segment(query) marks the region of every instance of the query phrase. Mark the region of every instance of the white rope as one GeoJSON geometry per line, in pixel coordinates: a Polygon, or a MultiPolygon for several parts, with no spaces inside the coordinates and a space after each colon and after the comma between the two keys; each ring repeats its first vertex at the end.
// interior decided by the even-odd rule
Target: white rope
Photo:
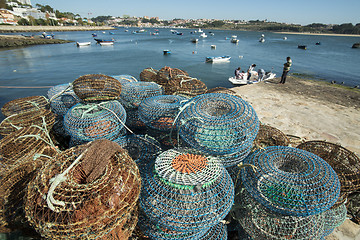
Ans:
{"type": "Polygon", "coordinates": [[[72,83],[69,83],[69,86],[65,88],[65,89],[51,97],[49,101],[50,102],[54,101],[53,100],[61,95],[67,91],[72,89],[73,86],[72,83]]]}
{"type": "Polygon", "coordinates": [[[60,210],[53,205],[58,205],[63,207],[65,206],[65,202],[54,199],[53,195],[56,188],[59,185],[67,179],[66,175],[80,160],[87,151],[89,149],[87,149],[82,153],[81,153],[69,167],[63,172],[50,179],[49,183],[51,184],[47,195],[46,200],[48,206],[52,211],[56,212],[60,212],[60,210]]]}

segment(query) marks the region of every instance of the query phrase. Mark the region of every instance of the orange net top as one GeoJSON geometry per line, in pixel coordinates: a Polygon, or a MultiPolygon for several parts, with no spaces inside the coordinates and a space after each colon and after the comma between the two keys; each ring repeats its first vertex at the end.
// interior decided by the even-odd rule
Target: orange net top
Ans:
{"type": "Polygon", "coordinates": [[[206,157],[201,155],[193,154],[187,153],[189,154],[185,154],[179,155],[172,160],[172,167],[176,170],[182,173],[195,173],[198,171],[202,171],[207,165],[207,159],[206,157]]]}

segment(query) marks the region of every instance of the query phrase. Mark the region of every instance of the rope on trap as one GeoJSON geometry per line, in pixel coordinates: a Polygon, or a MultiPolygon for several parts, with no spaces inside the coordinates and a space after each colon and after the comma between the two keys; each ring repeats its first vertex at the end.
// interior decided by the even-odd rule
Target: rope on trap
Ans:
{"type": "Polygon", "coordinates": [[[49,89],[47,94],[50,101],[51,110],[57,115],[63,117],[70,108],[80,102],[81,100],[75,93],[72,89],[72,85],[73,84],[69,83],[67,84],[63,84],[57,85],[49,89]]]}
{"type": "Polygon", "coordinates": [[[120,134],[126,122],[126,111],[118,101],[106,101],[98,104],[94,103],[79,103],[72,107],[66,114],[64,118],[64,125],[66,133],[71,136],[71,139],[76,142],[87,142],[98,139],[105,138],[111,140],[115,140],[120,134]]]}

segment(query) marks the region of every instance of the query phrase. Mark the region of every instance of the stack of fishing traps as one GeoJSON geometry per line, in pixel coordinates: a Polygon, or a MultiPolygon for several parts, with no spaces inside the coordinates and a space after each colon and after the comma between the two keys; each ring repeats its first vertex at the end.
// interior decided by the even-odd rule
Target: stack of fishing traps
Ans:
{"type": "Polygon", "coordinates": [[[224,225],[221,222],[229,212],[232,205],[233,205],[234,191],[233,183],[229,174],[217,158],[207,155],[202,154],[198,151],[191,149],[171,149],[160,154],[156,159],[154,164],[150,164],[146,172],[143,177],[140,205],[142,212],[140,215],[140,226],[146,235],[153,239],[227,239],[227,232],[224,225]]]}
{"type": "MultiPolygon", "coordinates": [[[[80,77],[71,83],[56,85],[48,90],[47,97],[36,96],[13,100],[3,106],[2,111],[6,119],[0,123],[0,171],[0,232],[7,232],[15,228],[35,230],[46,239],[143,239],[130,234],[139,234],[151,239],[226,240],[228,236],[227,223],[232,217],[253,240],[294,239],[303,240],[322,239],[345,220],[348,206],[356,204],[347,201],[349,195],[360,190],[360,160],[355,154],[337,145],[325,142],[306,142],[296,148],[287,147],[291,144],[286,134],[273,127],[261,124],[253,107],[229,89],[217,88],[208,90],[204,83],[180,69],[164,67],[159,70],[148,68],[141,72],[139,81],[131,75],[118,75],[88,74],[80,77]],[[132,232],[137,224],[137,231],[132,232]]],[[[352,217],[360,222],[360,210],[354,210],[352,217]]]]}
{"type": "Polygon", "coordinates": [[[241,169],[241,177],[242,183],[236,186],[236,197],[234,206],[232,210],[232,215],[253,239],[322,239],[345,220],[347,210],[343,204],[331,209],[338,199],[340,192],[340,182],[336,173],[327,162],[312,153],[295,148],[280,146],[275,146],[258,150],[249,155],[243,162],[252,166],[241,169]]]}

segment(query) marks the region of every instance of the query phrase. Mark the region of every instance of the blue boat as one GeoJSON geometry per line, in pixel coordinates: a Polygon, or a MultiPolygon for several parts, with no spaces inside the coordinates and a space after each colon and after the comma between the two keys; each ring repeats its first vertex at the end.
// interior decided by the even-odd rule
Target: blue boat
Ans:
{"type": "Polygon", "coordinates": [[[114,42],[114,39],[102,39],[94,38],[94,39],[97,43],[106,42],[114,42]]]}
{"type": "Polygon", "coordinates": [[[163,50],[163,54],[166,55],[172,54],[171,53],[171,51],[169,50],[163,50]]]}
{"type": "Polygon", "coordinates": [[[94,37],[97,37],[97,34],[96,33],[92,33],[93,38],[94,37]]]}

